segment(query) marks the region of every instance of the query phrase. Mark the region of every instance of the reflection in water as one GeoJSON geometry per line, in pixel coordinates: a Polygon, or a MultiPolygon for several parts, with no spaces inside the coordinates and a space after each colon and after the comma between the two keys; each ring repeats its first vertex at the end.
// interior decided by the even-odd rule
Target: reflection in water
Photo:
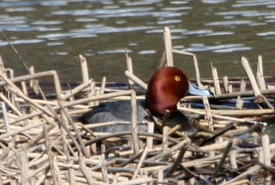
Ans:
{"type": "MultiPolygon", "coordinates": [[[[146,81],[156,67],[164,49],[162,37],[163,27],[168,25],[171,29],[174,48],[195,53],[199,60],[202,76],[206,77],[210,76],[210,61],[216,66],[221,75],[236,76],[244,75],[239,62],[242,55],[246,56],[254,65],[259,53],[263,56],[266,74],[271,74],[275,69],[274,60],[274,46],[275,34],[274,30],[275,14],[275,1],[271,0],[252,1],[248,0],[229,1],[225,0],[210,0],[192,1],[188,0],[174,1],[151,0],[137,1],[124,0],[120,1],[111,0],[105,1],[82,0],[38,1],[11,1],[5,0],[0,2],[0,27],[16,47],[28,65],[34,65],[38,71],[55,69],[59,71],[62,81],[75,81],[81,78],[79,66],[78,55],[82,54],[86,56],[89,62],[91,77],[99,81],[104,74],[108,81],[126,81],[123,71],[125,70],[125,47],[133,60],[135,73],[146,81]]],[[[0,36],[0,53],[8,65],[16,69],[16,73],[24,73],[16,56],[12,51],[8,43],[4,38],[0,36]]],[[[174,59],[176,65],[182,68],[192,68],[191,58],[175,55],[174,59]]],[[[190,77],[194,77],[193,70],[185,70],[190,77]]]]}

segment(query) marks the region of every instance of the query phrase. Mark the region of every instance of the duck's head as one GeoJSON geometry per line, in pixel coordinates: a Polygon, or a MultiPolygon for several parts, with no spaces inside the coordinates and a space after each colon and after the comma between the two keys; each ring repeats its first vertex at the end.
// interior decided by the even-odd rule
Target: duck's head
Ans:
{"type": "Polygon", "coordinates": [[[188,90],[189,85],[187,76],[179,69],[175,67],[162,67],[157,70],[152,76],[149,82],[147,91],[146,96],[146,105],[149,110],[153,115],[158,116],[163,116],[165,112],[165,110],[168,110],[172,112],[177,110],[177,104],[180,99],[183,98],[188,90]]]}

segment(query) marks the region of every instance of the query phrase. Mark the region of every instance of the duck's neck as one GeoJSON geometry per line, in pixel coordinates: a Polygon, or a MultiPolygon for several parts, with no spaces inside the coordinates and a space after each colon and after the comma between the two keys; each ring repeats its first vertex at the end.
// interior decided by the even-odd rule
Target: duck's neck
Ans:
{"type": "Polygon", "coordinates": [[[159,95],[159,93],[154,94],[156,95],[151,95],[148,93],[146,97],[146,101],[147,107],[153,115],[163,116],[166,110],[168,110],[172,112],[177,110],[177,104],[179,100],[177,97],[171,96],[167,96],[159,95]]]}

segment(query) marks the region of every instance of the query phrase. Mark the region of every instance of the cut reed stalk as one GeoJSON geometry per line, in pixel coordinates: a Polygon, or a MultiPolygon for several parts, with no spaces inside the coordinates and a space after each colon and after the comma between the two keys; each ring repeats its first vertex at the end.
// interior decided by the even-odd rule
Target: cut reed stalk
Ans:
{"type": "Polygon", "coordinates": [[[173,59],[173,55],[172,44],[171,35],[169,27],[164,27],[164,38],[165,50],[166,56],[167,66],[174,66],[173,59]]]}

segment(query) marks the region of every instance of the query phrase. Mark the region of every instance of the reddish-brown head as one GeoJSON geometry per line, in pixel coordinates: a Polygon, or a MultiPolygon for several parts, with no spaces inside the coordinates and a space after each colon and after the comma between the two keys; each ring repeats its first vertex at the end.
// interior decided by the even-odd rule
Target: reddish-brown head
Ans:
{"type": "Polygon", "coordinates": [[[188,90],[189,85],[187,76],[179,69],[174,67],[162,67],[157,70],[152,76],[149,82],[146,97],[146,105],[150,112],[154,115],[160,115],[160,116],[164,115],[166,109],[167,110],[172,111],[176,111],[177,109],[177,104],[180,99],[183,98],[188,90]]]}

